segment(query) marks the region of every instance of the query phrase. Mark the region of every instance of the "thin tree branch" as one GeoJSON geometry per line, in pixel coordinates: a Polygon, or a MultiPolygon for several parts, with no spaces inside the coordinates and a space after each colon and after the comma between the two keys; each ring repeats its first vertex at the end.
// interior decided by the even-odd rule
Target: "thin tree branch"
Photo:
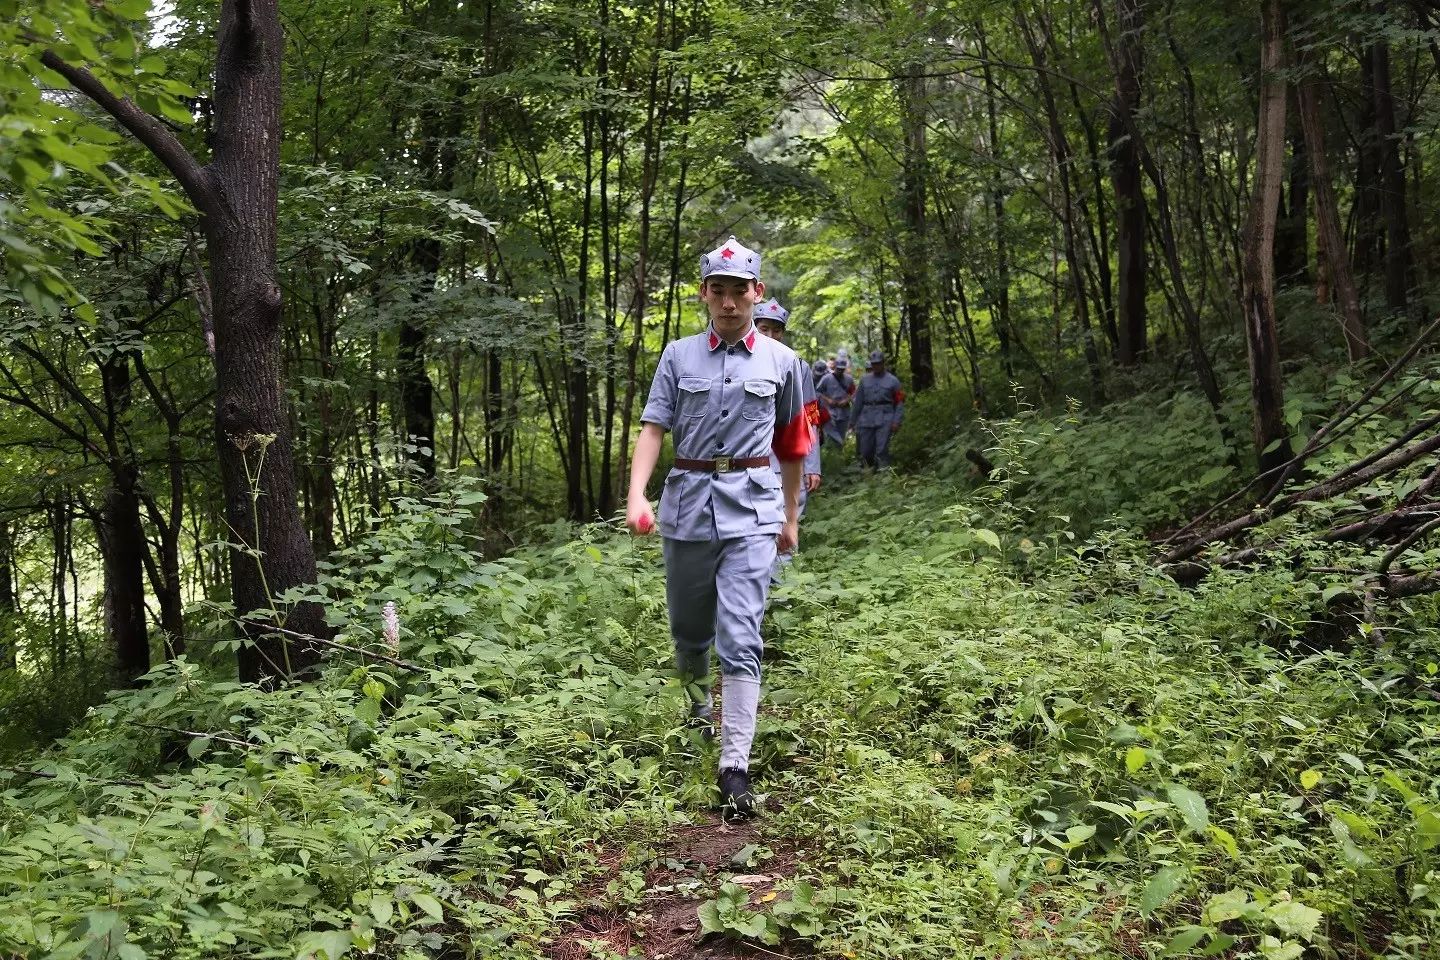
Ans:
{"type": "Polygon", "coordinates": [[[88,69],[67,63],[53,51],[47,50],[41,55],[41,62],[48,68],[64,77],[77,90],[89,98],[113,117],[172,172],[194,206],[207,216],[216,216],[223,213],[233,217],[208,169],[202,166],[167,127],[126,97],[117,97],[88,69]]]}

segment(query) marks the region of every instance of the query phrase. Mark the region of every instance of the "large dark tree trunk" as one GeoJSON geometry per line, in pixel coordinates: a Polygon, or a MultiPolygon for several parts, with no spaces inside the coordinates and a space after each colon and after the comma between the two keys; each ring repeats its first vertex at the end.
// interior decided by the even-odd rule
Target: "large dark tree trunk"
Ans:
{"type": "MultiPolygon", "coordinates": [[[[237,615],[279,607],[282,593],[316,579],[314,552],[297,507],[291,440],[284,396],[280,324],[281,297],[276,264],[277,205],[281,130],[281,63],[283,40],[277,0],[228,0],[221,8],[215,80],[215,140],[210,174],[231,215],[221,211],[205,216],[216,331],[217,429],[227,522],[244,547],[231,552],[231,577],[237,615]]],[[[241,678],[250,681],[280,679],[318,661],[318,648],[265,632],[262,625],[247,622],[246,632],[253,644],[240,651],[241,678]]],[[[283,626],[296,633],[326,635],[322,611],[316,604],[303,604],[288,612],[283,626]]]]}
{"type": "Polygon", "coordinates": [[[1124,366],[1132,366],[1144,358],[1148,350],[1146,304],[1146,211],[1139,143],[1127,130],[1126,115],[1132,118],[1138,113],[1141,101],[1141,79],[1143,70],[1142,17],[1139,0],[1117,0],[1117,35],[1113,54],[1116,91],[1116,104],[1109,129],[1111,176],[1117,207],[1118,310],[1119,320],[1117,362],[1124,366]]]}
{"type": "MultiPolygon", "coordinates": [[[[242,680],[274,682],[316,663],[320,648],[276,634],[271,616],[250,614],[277,608],[285,591],[316,580],[314,552],[297,507],[292,438],[286,414],[282,364],[281,297],[276,265],[283,39],[277,0],[224,0],[220,9],[213,102],[212,163],[202,167],[165,126],[129,100],[115,97],[94,75],[47,50],[41,60],[110,113],[167,166],[203,216],[210,264],[217,378],[216,429],[227,525],[239,544],[229,553],[233,601],[248,643],[238,654],[242,680]]],[[[327,630],[319,605],[304,602],[283,613],[284,627],[293,633],[323,636],[327,630]]]]}
{"type": "Polygon", "coordinates": [[[914,73],[900,80],[904,142],[902,186],[905,233],[903,240],[902,279],[904,310],[909,342],[911,386],[917,392],[929,389],[935,382],[930,325],[930,280],[926,206],[926,179],[928,172],[926,149],[927,97],[923,68],[917,66],[914,73]]]}
{"type": "Polygon", "coordinates": [[[1274,246],[1285,154],[1286,83],[1280,73],[1285,68],[1283,0],[1263,0],[1261,72],[1255,184],[1247,226],[1242,298],[1252,387],[1253,441],[1261,474],[1293,458],[1283,412],[1284,401],[1279,361],[1275,293],[1274,246]]]}

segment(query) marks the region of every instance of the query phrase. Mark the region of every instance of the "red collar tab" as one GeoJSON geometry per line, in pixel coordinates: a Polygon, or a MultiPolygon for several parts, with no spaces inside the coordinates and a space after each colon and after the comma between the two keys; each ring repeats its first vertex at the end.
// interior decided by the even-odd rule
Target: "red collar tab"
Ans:
{"type": "MultiPolygon", "coordinates": [[[[753,353],[756,343],[758,333],[753,324],[750,330],[739,342],[749,352],[753,353]]],[[[707,346],[710,351],[714,351],[724,344],[723,340],[712,328],[708,331],[707,346]]]]}

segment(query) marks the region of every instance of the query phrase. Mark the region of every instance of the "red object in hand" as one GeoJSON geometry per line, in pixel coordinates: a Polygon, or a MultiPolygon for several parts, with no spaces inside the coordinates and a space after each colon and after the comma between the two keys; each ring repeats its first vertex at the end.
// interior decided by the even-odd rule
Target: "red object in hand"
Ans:
{"type": "Polygon", "coordinates": [[[647,515],[641,517],[637,523],[637,527],[640,533],[645,534],[650,533],[653,528],[653,523],[650,517],[647,515]]]}

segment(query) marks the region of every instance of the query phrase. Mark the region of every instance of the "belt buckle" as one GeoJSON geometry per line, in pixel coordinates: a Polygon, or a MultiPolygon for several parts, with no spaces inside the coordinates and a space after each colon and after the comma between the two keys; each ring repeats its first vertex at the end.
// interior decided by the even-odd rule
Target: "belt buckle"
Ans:
{"type": "Polygon", "coordinates": [[[734,469],[732,457],[720,457],[715,459],[715,471],[721,473],[730,472],[734,469]]]}

